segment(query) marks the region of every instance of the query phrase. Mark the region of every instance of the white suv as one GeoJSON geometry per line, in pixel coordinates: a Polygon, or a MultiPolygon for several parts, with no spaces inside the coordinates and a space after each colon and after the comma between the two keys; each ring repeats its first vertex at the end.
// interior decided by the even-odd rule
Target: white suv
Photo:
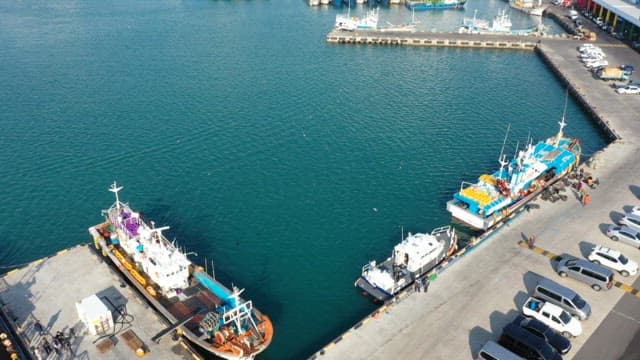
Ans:
{"type": "Polygon", "coordinates": [[[591,262],[602,265],[617,271],[623,276],[635,275],[638,271],[638,264],[624,256],[623,254],[618,251],[610,249],[601,245],[597,245],[592,250],[588,257],[591,262]]]}

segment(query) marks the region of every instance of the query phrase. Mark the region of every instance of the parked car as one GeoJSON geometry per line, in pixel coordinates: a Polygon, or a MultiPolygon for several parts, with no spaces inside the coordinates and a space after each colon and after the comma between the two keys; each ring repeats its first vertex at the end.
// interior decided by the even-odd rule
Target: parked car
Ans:
{"type": "Polygon", "coordinates": [[[532,296],[539,299],[552,303],[562,308],[580,320],[586,320],[591,314],[591,309],[589,304],[576,292],[549,279],[541,278],[533,290],[532,296]]]}
{"type": "Polygon", "coordinates": [[[634,66],[630,64],[623,64],[625,65],[621,65],[620,67],[623,71],[629,75],[632,75],[634,70],[634,66]]]}
{"type": "MultiPolygon", "coordinates": [[[[640,88],[637,86],[628,86],[621,88],[617,88],[616,91],[619,94],[640,94],[640,88]]],[[[626,225],[626,223],[621,223],[621,225],[624,224],[626,225]]]]}
{"type": "Polygon", "coordinates": [[[629,212],[629,214],[639,215],[640,217],[640,206],[634,206],[629,212]]]}
{"type": "Polygon", "coordinates": [[[585,66],[589,69],[593,68],[594,67],[603,66],[605,67],[609,65],[608,61],[606,60],[597,60],[593,61],[585,62],[585,66]]]}
{"type": "Polygon", "coordinates": [[[619,240],[635,247],[640,248],[640,232],[632,229],[626,226],[622,226],[610,225],[607,230],[607,234],[614,242],[619,240]]]}
{"type": "Polygon", "coordinates": [[[614,274],[610,269],[604,267],[585,260],[572,257],[561,258],[558,263],[557,272],[561,277],[570,277],[588,284],[596,291],[602,290],[603,288],[608,290],[612,287],[614,274]]]}
{"type": "Polygon", "coordinates": [[[478,354],[475,360],[521,360],[522,358],[497,343],[493,341],[489,340],[481,349],[478,354]]]}
{"type": "MultiPolygon", "coordinates": [[[[640,215],[628,214],[627,214],[617,222],[619,223],[617,224],[626,226],[634,230],[639,231],[640,231],[640,215]]],[[[629,89],[635,89],[636,93],[640,93],[640,88],[635,86],[629,86],[625,88],[628,94],[629,92],[628,88],[629,89]]]]}
{"type": "Polygon", "coordinates": [[[530,297],[524,304],[522,308],[522,312],[525,316],[534,318],[544,323],[554,330],[567,337],[572,336],[579,336],[582,332],[582,327],[580,321],[572,316],[567,312],[555,305],[541,300],[530,297]]]}
{"type": "Polygon", "coordinates": [[[569,19],[574,20],[578,19],[578,12],[574,10],[571,10],[567,12],[566,15],[569,19]]]}
{"type": "Polygon", "coordinates": [[[635,275],[638,271],[638,264],[632,260],[629,259],[620,252],[601,245],[596,245],[588,256],[590,261],[596,264],[601,264],[609,268],[618,271],[623,276],[635,275]]]}
{"type": "Polygon", "coordinates": [[[522,315],[518,315],[512,323],[526,330],[536,336],[543,339],[551,345],[559,354],[567,354],[571,348],[571,343],[567,338],[553,331],[549,326],[538,320],[533,318],[527,318],[522,315]]]}
{"type": "Polygon", "coordinates": [[[561,360],[562,358],[546,341],[530,333],[524,329],[509,322],[504,328],[503,331],[498,340],[499,344],[508,349],[514,353],[527,359],[556,360],[561,360]]]}

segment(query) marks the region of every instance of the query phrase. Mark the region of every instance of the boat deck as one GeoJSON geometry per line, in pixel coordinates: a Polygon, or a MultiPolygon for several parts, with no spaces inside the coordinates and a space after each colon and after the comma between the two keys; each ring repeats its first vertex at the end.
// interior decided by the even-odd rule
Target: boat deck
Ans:
{"type": "Polygon", "coordinates": [[[33,349],[38,348],[43,358],[47,358],[43,346],[46,340],[51,344],[52,338],[59,330],[69,336],[71,328],[76,335],[69,338],[70,349],[62,350],[56,358],[65,359],[77,358],[88,359],[136,359],[140,357],[136,353],[140,343],[148,358],[161,359],[171,358],[196,359],[201,358],[187,344],[173,340],[168,336],[160,339],[158,344],[150,339],[166,328],[167,324],[106,262],[88,246],[83,244],[60,252],[53,256],[35,261],[24,267],[10,272],[0,277],[0,302],[22,341],[33,349]],[[112,312],[115,327],[103,337],[91,335],[85,326],[79,319],[75,303],[93,294],[97,295],[112,312]],[[45,330],[41,333],[33,327],[38,320],[45,330]]]}

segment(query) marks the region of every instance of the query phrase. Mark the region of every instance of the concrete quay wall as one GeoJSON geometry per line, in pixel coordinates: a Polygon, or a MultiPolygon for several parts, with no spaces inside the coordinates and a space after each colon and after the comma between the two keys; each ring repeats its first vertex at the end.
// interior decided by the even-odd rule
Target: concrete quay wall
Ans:
{"type": "MultiPolygon", "coordinates": [[[[612,142],[600,152],[582,156],[589,159],[585,169],[601,180],[602,185],[592,193],[591,206],[582,207],[573,195],[568,201],[555,204],[534,200],[538,208],[511,219],[496,230],[477,239],[447,264],[436,270],[440,276],[432,283],[428,294],[407,292],[367,316],[312,355],[309,359],[377,359],[396,358],[419,359],[473,358],[487,340],[496,340],[503,326],[515,317],[539,276],[550,278],[576,290],[591,304],[594,313],[588,321],[583,322],[584,334],[572,340],[573,350],[563,358],[572,359],[629,289],[640,288],[640,277],[619,278],[623,285],[597,295],[586,285],[570,280],[559,280],[548,258],[522,248],[517,243],[532,234],[536,236],[538,246],[559,254],[566,253],[580,256],[590,244],[600,243],[638,258],[631,247],[607,239],[604,233],[608,224],[614,222],[618,211],[637,203],[640,193],[640,165],[637,160],[640,144],[640,96],[616,94],[608,83],[595,78],[580,64],[576,49],[584,41],[563,39],[543,39],[534,46],[535,51],[582,105],[612,142]]],[[[640,55],[619,43],[603,41],[595,44],[602,47],[612,65],[628,63],[640,65],[640,55]]],[[[614,346],[617,341],[625,341],[626,337],[612,334],[608,342],[614,346]]]]}

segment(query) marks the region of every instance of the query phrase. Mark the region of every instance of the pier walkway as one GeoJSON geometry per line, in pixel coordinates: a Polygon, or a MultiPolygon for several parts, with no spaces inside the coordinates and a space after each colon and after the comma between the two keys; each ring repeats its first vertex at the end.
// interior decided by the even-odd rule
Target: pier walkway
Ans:
{"type": "MultiPolygon", "coordinates": [[[[630,293],[640,288],[640,275],[626,278],[616,275],[616,280],[623,284],[608,291],[595,292],[588,286],[574,280],[560,278],[554,271],[553,261],[520,246],[519,242],[535,234],[537,246],[559,254],[570,254],[585,258],[593,244],[601,244],[619,250],[639,262],[636,248],[609,240],[605,234],[607,226],[617,220],[631,205],[640,205],[640,95],[617,95],[608,83],[594,78],[579,62],[576,49],[583,41],[545,38],[535,45],[535,50],[570,90],[612,141],[603,151],[583,156],[583,168],[598,178],[602,184],[590,193],[592,201],[588,206],[581,206],[577,195],[569,189],[567,202],[552,203],[535,200],[536,206],[504,225],[440,274],[427,293],[414,293],[371,314],[311,356],[311,359],[473,359],[486,341],[497,340],[503,327],[515,317],[541,275],[578,291],[590,304],[593,311],[591,318],[582,322],[584,334],[572,340],[573,348],[563,359],[582,358],[591,359],[618,358],[625,353],[638,353],[638,349],[626,348],[640,332],[639,311],[627,314],[625,309],[630,309],[628,302],[637,301],[635,309],[640,309],[640,299],[630,293]],[[604,320],[608,329],[625,329],[605,333],[599,329],[604,320]],[[588,351],[580,352],[582,346],[592,342],[588,351]],[[600,336],[590,338],[598,330],[600,336]]],[[[629,64],[640,65],[640,55],[618,42],[603,41],[595,44],[603,47],[610,65],[629,64]]],[[[567,119],[569,126],[566,132],[571,135],[571,119],[567,119]]]]}
{"type": "Polygon", "coordinates": [[[326,37],[326,41],[331,44],[358,44],[381,45],[417,46],[440,47],[463,47],[492,48],[526,50],[534,50],[536,43],[542,38],[531,35],[524,36],[520,35],[482,34],[464,34],[448,32],[397,32],[375,31],[343,31],[333,29],[326,37]]]}
{"type": "Polygon", "coordinates": [[[10,272],[0,277],[0,301],[3,313],[9,318],[22,340],[34,353],[36,348],[43,359],[137,359],[143,357],[151,359],[197,359],[201,358],[186,344],[173,340],[168,336],[155,343],[150,339],[168,325],[144,301],[133,288],[123,282],[122,278],[98,255],[84,244],[60,252],[50,257],[35,261],[24,267],[10,272]],[[113,313],[114,329],[110,329],[107,334],[100,337],[91,335],[79,318],[75,303],[93,294],[97,295],[113,313]],[[53,336],[59,331],[70,337],[70,348],[60,351],[58,355],[53,351],[46,357],[45,342],[52,344],[53,336]],[[41,333],[35,324],[36,320],[43,326],[41,333]]]}

